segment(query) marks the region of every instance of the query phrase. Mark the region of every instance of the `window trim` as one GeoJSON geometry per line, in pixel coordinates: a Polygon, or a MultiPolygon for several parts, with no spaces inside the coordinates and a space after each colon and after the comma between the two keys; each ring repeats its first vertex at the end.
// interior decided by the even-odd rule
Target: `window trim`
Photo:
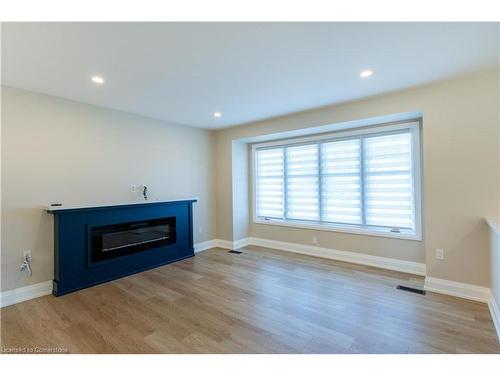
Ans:
{"type": "Polygon", "coordinates": [[[422,241],[422,190],[421,145],[420,140],[421,118],[396,122],[379,124],[353,130],[343,130],[331,133],[295,138],[256,143],[251,145],[252,173],[252,204],[251,204],[253,223],[268,225],[336,232],[411,240],[422,241]],[[389,228],[381,227],[367,227],[363,225],[351,224],[312,222],[290,219],[264,219],[256,216],[256,184],[257,178],[256,157],[258,149],[269,149],[292,145],[304,145],[317,143],[329,140],[337,140],[376,134],[387,134],[396,133],[403,130],[410,130],[412,142],[411,148],[412,166],[412,173],[414,180],[412,187],[414,191],[415,232],[403,231],[399,233],[391,232],[389,228]]]}

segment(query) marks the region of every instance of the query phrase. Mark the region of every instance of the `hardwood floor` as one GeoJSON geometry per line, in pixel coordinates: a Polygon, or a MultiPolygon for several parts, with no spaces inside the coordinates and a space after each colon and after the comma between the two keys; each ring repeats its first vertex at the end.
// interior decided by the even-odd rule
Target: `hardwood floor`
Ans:
{"type": "Polygon", "coordinates": [[[57,298],[48,296],[3,308],[1,312],[1,346],[5,349],[15,347],[68,349],[70,353],[500,353],[500,347],[487,305],[432,293],[425,296],[397,290],[397,284],[422,287],[423,278],[406,274],[261,248],[247,247],[241,255],[231,254],[221,248],[198,253],[196,257],[57,298]]]}

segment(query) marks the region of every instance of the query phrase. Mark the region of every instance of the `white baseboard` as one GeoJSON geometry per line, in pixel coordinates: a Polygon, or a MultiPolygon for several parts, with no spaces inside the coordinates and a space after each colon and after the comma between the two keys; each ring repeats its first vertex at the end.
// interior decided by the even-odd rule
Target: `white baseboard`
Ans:
{"type": "Polygon", "coordinates": [[[217,247],[232,250],[236,250],[242,247],[250,245],[249,238],[245,238],[235,241],[230,241],[218,239],[215,239],[195,244],[194,249],[195,253],[217,247]]]}
{"type": "Polygon", "coordinates": [[[249,246],[249,238],[245,238],[236,241],[232,241],[217,239],[215,239],[199,243],[194,245],[195,253],[213,248],[217,247],[225,249],[234,250],[238,249],[245,246],[249,246]]]}
{"type": "MultiPolygon", "coordinates": [[[[366,254],[307,245],[298,244],[252,237],[249,237],[234,241],[223,240],[217,239],[205,242],[199,245],[210,243],[213,247],[217,247],[231,250],[235,250],[248,245],[253,245],[276,249],[291,252],[353,263],[370,266],[423,276],[426,276],[426,265],[422,263],[407,261],[391,258],[368,255],[366,254]]],[[[195,244],[195,252],[197,251],[195,244]]]]}
{"type": "Polygon", "coordinates": [[[216,246],[216,247],[232,250],[233,248],[233,243],[234,242],[225,240],[217,239],[215,240],[216,246]]]}
{"type": "Polygon", "coordinates": [[[337,250],[328,248],[284,242],[259,238],[249,238],[249,244],[259,246],[297,253],[335,260],[381,268],[418,275],[425,276],[426,272],[426,264],[420,263],[396,259],[369,255],[361,253],[337,250]]]}
{"type": "Polygon", "coordinates": [[[4,307],[35,298],[51,294],[52,292],[52,280],[43,282],[15,289],[3,292],[0,295],[0,307],[4,307]]]}
{"type": "Polygon", "coordinates": [[[497,335],[500,341],[500,308],[493,294],[491,292],[489,297],[488,304],[491,316],[496,329],[497,335]]]}
{"type": "Polygon", "coordinates": [[[232,249],[235,250],[252,244],[251,242],[252,238],[244,238],[233,242],[233,246],[232,249]]]}
{"type": "Polygon", "coordinates": [[[214,240],[216,239],[212,240],[211,240],[198,243],[194,244],[194,252],[196,253],[207,250],[212,248],[217,247],[218,243],[216,242],[219,240],[214,240]]]}
{"type": "Polygon", "coordinates": [[[490,289],[485,287],[442,279],[431,277],[426,277],[424,286],[424,290],[439,293],[467,299],[481,302],[488,303],[490,298],[490,289]]]}

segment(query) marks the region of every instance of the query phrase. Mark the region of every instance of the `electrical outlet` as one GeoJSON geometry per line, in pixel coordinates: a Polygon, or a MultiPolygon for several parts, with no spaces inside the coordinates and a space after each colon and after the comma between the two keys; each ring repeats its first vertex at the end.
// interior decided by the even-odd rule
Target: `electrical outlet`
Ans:
{"type": "Polygon", "coordinates": [[[27,256],[30,260],[32,259],[31,250],[27,250],[23,251],[23,256],[22,260],[24,261],[26,258],[27,256]]]}
{"type": "Polygon", "coordinates": [[[312,242],[313,244],[317,244],[318,240],[317,242],[317,237],[315,236],[312,237],[312,242]]]}
{"type": "Polygon", "coordinates": [[[31,250],[27,250],[23,251],[23,256],[21,264],[19,270],[26,273],[30,276],[32,276],[31,259],[31,250]]]}
{"type": "Polygon", "coordinates": [[[444,260],[444,249],[440,248],[437,248],[436,251],[436,259],[439,260],[444,260]]]}
{"type": "Polygon", "coordinates": [[[134,183],[132,186],[131,184],[130,192],[135,193],[137,192],[137,187],[134,183]]]}

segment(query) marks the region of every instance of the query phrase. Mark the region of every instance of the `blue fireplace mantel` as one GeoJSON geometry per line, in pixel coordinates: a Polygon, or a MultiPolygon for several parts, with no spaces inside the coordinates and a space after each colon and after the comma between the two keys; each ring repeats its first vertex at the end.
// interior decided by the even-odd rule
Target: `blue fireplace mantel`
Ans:
{"type": "Polygon", "coordinates": [[[121,277],[194,256],[193,239],[193,214],[192,205],[198,200],[195,198],[167,201],[134,202],[126,204],[87,206],[53,206],[46,208],[47,212],[54,215],[54,269],[53,294],[58,296],[121,277]],[[155,247],[109,259],[96,261],[92,255],[94,239],[92,235],[97,228],[112,227],[124,224],[159,220],[167,218],[175,224],[171,243],[159,245],[155,247]]]}

